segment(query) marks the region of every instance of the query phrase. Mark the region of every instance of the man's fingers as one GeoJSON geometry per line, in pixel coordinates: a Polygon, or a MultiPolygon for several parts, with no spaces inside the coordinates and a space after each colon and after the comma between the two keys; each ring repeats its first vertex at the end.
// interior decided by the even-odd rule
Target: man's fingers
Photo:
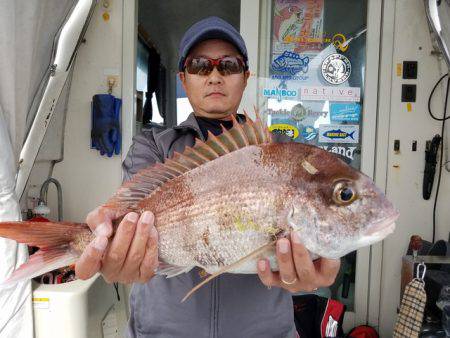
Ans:
{"type": "Polygon", "coordinates": [[[147,244],[150,232],[150,228],[153,227],[154,220],[154,216],[151,212],[145,211],[141,216],[137,224],[136,230],[125,260],[121,270],[120,275],[125,277],[127,279],[135,279],[139,278],[139,270],[146,251],[146,244],[147,244]]]}
{"type": "Polygon", "coordinates": [[[117,216],[115,211],[111,209],[106,207],[100,206],[89,213],[86,218],[86,223],[90,228],[97,236],[101,236],[110,237],[113,232],[112,222],[117,216]]]}
{"type": "Polygon", "coordinates": [[[114,237],[103,260],[102,272],[106,280],[114,279],[122,268],[125,259],[135,232],[137,222],[139,217],[137,213],[133,212],[126,215],[118,227],[114,237]]]}
{"type": "Polygon", "coordinates": [[[101,266],[101,260],[104,252],[108,244],[108,239],[105,237],[97,237],[90,243],[88,245],[76,263],[75,268],[75,272],[77,277],[84,280],[92,277],[95,273],[99,271],[101,266]]]}
{"type": "Polygon", "coordinates": [[[321,258],[315,261],[314,260],[314,265],[317,272],[318,277],[318,281],[322,287],[327,287],[333,284],[338,273],[340,268],[340,259],[331,259],[321,258]]]}
{"type": "Polygon", "coordinates": [[[314,289],[317,285],[316,276],[316,272],[315,267],[312,261],[309,253],[305,246],[302,244],[298,235],[296,232],[291,232],[291,240],[293,251],[293,257],[296,270],[298,277],[302,284],[309,289],[314,289]]]}
{"type": "Polygon", "coordinates": [[[267,259],[262,259],[264,260],[259,260],[257,264],[258,268],[258,274],[263,284],[269,287],[275,286],[279,286],[279,279],[271,270],[270,265],[267,259]]]}
{"type": "Polygon", "coordinates": [[[147,243],[146,252],[143,260],[140,267],[140,275],[139,282],[143,283],[147,282],[154,274],[154,270],[158,267],[159,263],[158,258],[158,235],[156,229],[153,227],[150,232],[150,236],[147,243]]]}
{"type": "Polygon", "coordinates": [[[287,238],[283,238],[277,241],[277,256],[279,268],[279,272],[281,280],[285,282],[286,286],[297,281],[297,274],[292,255],[291,246],[290,242],[287,238]]]}

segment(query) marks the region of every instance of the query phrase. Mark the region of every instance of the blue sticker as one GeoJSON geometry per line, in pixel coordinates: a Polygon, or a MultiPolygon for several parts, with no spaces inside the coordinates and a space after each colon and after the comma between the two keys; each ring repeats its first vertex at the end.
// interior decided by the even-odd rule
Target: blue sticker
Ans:
{"type": "Polygon", "coordinates": [[[360,104],[356,103],[334,103],[330,105],[330,114],[331,122],[359,122],[361,113],[361,108],[360,104]]]}
{"type": "Polygon", "coordinates": [[[310,141],[316,138],[318,134],[316,129],[314,127],[310,126],[305,126],[302,131],[301,134],[306,141],[310,141]]]}
{"type": "Polygon", "coordinates": [[[272,69],[275,71],[283,72],[291,74],[292,76],[300,72],[304,74],[308,73],[310,58],[307,56],[303,56],[303,57],[296,53],[288,51],[284,51],[283,54],[274,59],[272,63],[272,69]]]}
{"type": "Polygon", "coordinates": [[[335,143],[358,143],[359,139],[359,125],[319,125],[319,142],[324,143],[328,142],[335,143]]]}

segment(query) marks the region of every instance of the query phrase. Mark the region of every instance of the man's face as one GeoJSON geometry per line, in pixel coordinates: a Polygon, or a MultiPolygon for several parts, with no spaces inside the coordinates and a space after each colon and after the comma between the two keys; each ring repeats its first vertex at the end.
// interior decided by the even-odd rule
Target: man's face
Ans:
{"type": "MultiPolygon", "coordinates": [[[[215,66],[213,70],[209,75],[205,75],[189,74],[187,71],[179,73],[180,79],[196,115],[209,118],[222,119],[226,118],[237,111],[239,105],[250,73],[247,71],[239,74],[221,75],[215,66]]],[[[203,41],[193,47],[187,58],[194,57],[203,57],[216,59],[227,56],[240,56],[237,50],[232,44],[222,40],[214,39],[203,41]]]]}

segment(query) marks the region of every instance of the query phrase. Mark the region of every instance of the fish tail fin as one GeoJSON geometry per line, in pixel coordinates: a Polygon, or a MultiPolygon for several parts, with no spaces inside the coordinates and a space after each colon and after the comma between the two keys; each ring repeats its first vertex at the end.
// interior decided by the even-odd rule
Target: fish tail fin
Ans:
{"type": "Polygon", "coordinates": [[[1,282],[0,285],[3,286],[26,279],[30,279],[45,273],[74,263],[79,255],[71,250],[70,244],[76,237],[84,232],[90,231],[86,224],[73,223],[67,222],[33,222],[26,221],[22,222],[0,222],[0,237],[8,238],[27,245],[39,247],[40,250],[30,256],[29,260],[16,269],[9,278],[1,282]]]}
{"type": "Polygon", "coordinates": [[[216,272],[212,274],[200,283],[198,284],[188,292],[181,302],[183,302],[189,298],[192,294],[204,285],[213,279],[224,273],[233,269],[239,266],[249,260],[252,259],[261,254],[275,245],[276,241],[272,241],[257,249],[246,256],[240,259],[234,263],[223,267],[216,272]]]}
{"type": "Polygon", "coordinates": [[[355,131],[352,132],[348,135],[353,139],[354,139],[354,135],[355,131]]]}

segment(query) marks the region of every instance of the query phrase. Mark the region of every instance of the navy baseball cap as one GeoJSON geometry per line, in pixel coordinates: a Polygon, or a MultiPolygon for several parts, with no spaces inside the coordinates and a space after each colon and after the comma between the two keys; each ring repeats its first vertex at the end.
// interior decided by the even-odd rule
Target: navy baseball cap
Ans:
{"type": "Polygon", "coordinates": [[[239,32],[230,24],[221,18],[214,16],[210,16],[192,25],[185,33],[181,40],[179,48],[179,72],[183,71],[186,58],[189,52],[194,46],[200,42],[211,39],[219,39],[227,41],[234,45],[239,52],[244,58],[246,68],[248,68],[248,57],[245,43],[239,32]]]}

